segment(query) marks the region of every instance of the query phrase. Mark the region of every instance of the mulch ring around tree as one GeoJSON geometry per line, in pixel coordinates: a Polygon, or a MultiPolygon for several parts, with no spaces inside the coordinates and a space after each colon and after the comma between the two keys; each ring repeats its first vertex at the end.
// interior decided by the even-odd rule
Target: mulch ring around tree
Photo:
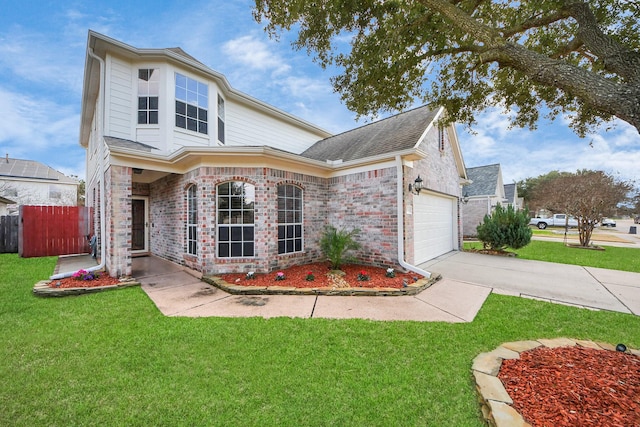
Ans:
{"type": "Polygon", "coordinates": [[[562,427],[585,426],[614,427],[640,426],[640,351],[628,348],[623,344],[615,345],[562,338],[505,343],[491,352],[478,355],[473,364],[474,375],[483,406],[483,414],[490,425],[530,425],[534,427],[562,427]]]}
{"type": "Polygon", "coordinates": [[[565,347],[553,348],[541,347],[521,353],[519,359],[505,360],[498,376],[505,386],[506,390],[513,400],[513,407],[533,426],[552,426],[556,427],[585,426],[640,426],[640,357],[622,352],[579,347],[565,347]]]}
{"type": "Polygon", "coordinates": [[[224,274],[219,276],[229,284],[251,287],[268,287],[277,286],[301,288],[389,288],[400,289],[423,278],[420,274],[409,272],[401,272],[394,269],[394,277],[387,277],[387,268],[374,267],[355,264],[343,264],[339,272],[331,272],[329,262],[320,262],[290,267],[269,273],[255,273],[252,278],[247,278],[247,273],[237,274],[224,274]],[[278,280],[279,276],[283,279],[278,280]]]}

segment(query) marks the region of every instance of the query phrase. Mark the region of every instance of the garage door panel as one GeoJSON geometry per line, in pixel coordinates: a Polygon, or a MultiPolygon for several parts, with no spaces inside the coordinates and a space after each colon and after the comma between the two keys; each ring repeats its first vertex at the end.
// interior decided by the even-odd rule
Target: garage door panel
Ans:
{"type": "Polygon", "coordinates": [[[455,199],[426,193],[414,197],[414,254],[416,263],[422,263],[448,252],[454,249],[454,213],[455,199]]]}

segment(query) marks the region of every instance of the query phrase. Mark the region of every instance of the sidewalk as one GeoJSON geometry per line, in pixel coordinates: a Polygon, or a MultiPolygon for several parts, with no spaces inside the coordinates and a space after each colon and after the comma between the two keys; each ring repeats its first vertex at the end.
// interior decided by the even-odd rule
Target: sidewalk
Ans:
{"type": "MultiPolygon", "coordinates": [[[[133,258],[133,277],[141,283],[141,287],[162,313],[168,316],[199,317],[282,317],[352,319],[460,322],[471,322],[491,292],[535,299],[593,309],[607,310],[640,315],[640,273],[635,273],[478,254],[466,252],[452,252],[420,265],[424,269],[443,276],[441,280],[416,296],[387,297],[292,295],[274,295],[254,296],[232,295],[201,281],[199,273],[154,256],[133,258]]],[[[73,257],[59,257],[57,272],[75,271],[97,264],[89,255],[73,257]]]]}

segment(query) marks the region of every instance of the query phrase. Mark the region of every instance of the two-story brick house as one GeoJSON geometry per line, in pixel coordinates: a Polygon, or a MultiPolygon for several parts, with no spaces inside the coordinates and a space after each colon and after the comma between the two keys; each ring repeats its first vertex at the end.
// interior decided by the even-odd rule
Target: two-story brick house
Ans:
{"type": "Polygon", "coordinates": [[[89,32],[84,79],[80,144],[87,149],[87,206],[94,207],[101,256],[111,276],[131,275],[131,260],[135,255],[153,254],[205,273],[265,271],[323,259],[318,241],[326,225],[349,229],[359,227],[361,248],[357,255],[364,264],[410,268],[448,251],[461,247],[460,192],[466,173],[454,127],[440,128],[437,123],[444,110],[422,107],[337,135],[333,134],[232,88],[224,76],[207,67],[178,48],[160,49],[139,49],[94,32],[89,32]],[[422,191],[414,191],[421,178],[422,191]]]}

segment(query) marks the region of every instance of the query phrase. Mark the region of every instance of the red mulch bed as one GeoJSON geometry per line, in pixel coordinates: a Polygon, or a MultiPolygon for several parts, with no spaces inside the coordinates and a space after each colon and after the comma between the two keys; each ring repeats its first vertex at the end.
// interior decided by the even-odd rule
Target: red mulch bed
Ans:
{"type": "MultiPolygon", "coordinates": [[[[246,273],[238,274],[227,274],[221,275],[222,279],[231,284],[246,286],[280,286],[304,288],[332,287],[328,275],[330,264],[326,262],[296,266],[264,274],[255,274],[255,279],[246,279],[246,273]],[[285,279],[280,281],[275,280],[278,272],[283,272],[285,279]],[[305,280],[309,271],[315,276],[313,281],[305,280]]],[[[370,288],[402,288],[404,280],[408,285],[424,277],[415,273],[402,273],[396,270],[394,278],[386,277],[386,268],[373,267],[354,264],[348,264],[341,267],[342,271],[346,273],[344,279],[351,287],[370,288]],[[358,281],[358,275],[361,271],[370,277],[368,281],[358,281]]]]}
{"type": "Polygon", "coordinates": [[[52,280],[48,285],[49,287],[54,288],[68,288],[91,287],[107,286],[112,285],[116,285],[120,283],[120,281],[118,278],[114,278],[110,276],[106,273],[101,273],[100,277],[96,279],[90,280],[79,280],[75,278],[71,277],[62,279],[52,280]]]}
{"type": "Polygon", "coordinates": [[[640,426],[640,358],[629,353],[578,347],[568,347],[554,348],[541,347],[521,353],[520,359],[504,360],[498,376],[503,383],[507,392],[514,402],[513,407],[534,427],[604,426],[619,427],[640,426]]]}

